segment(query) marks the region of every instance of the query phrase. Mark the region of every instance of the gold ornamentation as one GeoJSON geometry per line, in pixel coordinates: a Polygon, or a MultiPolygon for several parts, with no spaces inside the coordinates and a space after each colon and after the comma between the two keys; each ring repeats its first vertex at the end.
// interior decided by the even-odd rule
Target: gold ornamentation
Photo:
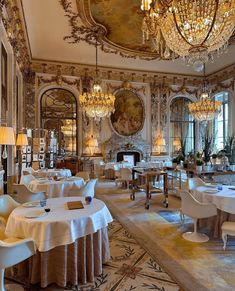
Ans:
{"type": "Polygon", "coordinates": [[[152,37],[156,51],[160,51],[162,56],[170,55],[171,51],[184,58],[185,63],[194,66],[195,71],[202,71],[204,63],[208,62],[209,60],[213,61],[214,57],[227,50],[228,42],[234,31],[235,25],[235,4],[234,0],[208,0],[205,6],[202,0],[169,0],[165,1],[159,0],[143,0],[141,8],[145,13],[142,27],[144,39],[148,39],[149,35],[152,37]],[[165,46],[165,50],[160,49],[165,46]]]}

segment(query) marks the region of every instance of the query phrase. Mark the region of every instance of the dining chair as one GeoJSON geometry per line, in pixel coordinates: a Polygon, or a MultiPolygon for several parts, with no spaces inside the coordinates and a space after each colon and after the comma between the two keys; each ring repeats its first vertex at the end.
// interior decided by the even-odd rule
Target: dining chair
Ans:
{"type": "Polygon", "coordinates": [[[7,195],[0,195],[0,217],[3,217],[3,219],[7,220],[10,214],[16,207],[20,205],[17,201],[14,200],[11,196],[6,194],[7,195]]]}
{"type": "Polygon", "coordinates": [[[188,191],[182,191],[184,190],[180,191],[181,203],[181,213],[182,215],[186,215],[192,218],[194,223],[194,231],[192,232],[187,232],[183,234],[183,238],[189,241],[196,242],[205,242],[209,240],[209,238],[206,234],[200,233],[197,232],[197,225],[198,219],[206,218],[217,215],[217,209],[215,205],[211,203],[201,203],[194,198],[188,191]]]}
{"type": "Polygon", "coordinates": [[[38,200],[42,200],[46,199],[46,192],[34,192],[29,189],[26,184],[16,184],[14,183],[12,187],[13,196],[16,201],[20,203],[24,203],[26,202],[38,200]]]}
{"type": "Polygon", "coordinates": [[[80,188],[72,187],[69,192],[69,195],[70,197],[75,196],[79,196],[84,197],[89,196],[94,197],[95,193],[95,188],[97,181],[97,179],[91,179],[91,180],[87,182],[87,184],[80,188]]]}
{"type": "Polygon", "coordinates": [[[80,177],[84,179],[85,183],[86,182],[90,180],[90,176],[88,171],[80,171],[76,173],[76,177],[80,177]]]}
{"type": "Polygon", "coordinates": [[[128,168],[121,168],[120,171],[120,176],[119,180],[125,183],[126,183],[127,189],[129,189],[130,182],[132,182],[132,170],[128,168]]]}
{"type": "Polygon", "coordinates": [[[32,174],[27,174],[29,175],[22,175],[20,180],[20,184],[24,184],[27,185],[32,181],[36,179],[32,174]]]}
{"type": "Polygon", "coordinates": [[[197,187],[206,185],[206,183],[201,179],[197,177],[193,178],[188,178],[188,187],[189,191],[190,191],[196,188],[197,187]]]}
{"type": "Polygon", "coordinates": [[[0,291],[13,290],[23,290],[25,289],[21,286],[17,284],[7,284],[5,289],[4,282],[4,277],[5,269],[15,265],[21,262],[30,257],[36,253],[36,248],[33,240],[31,239],[22,239],[5,237],[5,239],[1,240],[0,241],[0,291]]]}

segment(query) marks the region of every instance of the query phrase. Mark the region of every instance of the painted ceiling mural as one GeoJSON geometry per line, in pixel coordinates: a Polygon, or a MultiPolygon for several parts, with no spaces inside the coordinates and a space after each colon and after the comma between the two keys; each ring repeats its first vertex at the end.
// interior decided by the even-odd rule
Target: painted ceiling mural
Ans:
{"type": "Polygon", "coordinates": [[[141,28],[143,19],[143,15],[140,9],[140,1],[132,0],[128,0],[128,9],[122,9],[127,6],[127,0],[90,0],[91,15],[97,23],[101,24],[106,27],[107,31],[106,37],[112,42],[132,50],[147,51],[151,52],[151,47],[150,43],[146,45],[142,43],[142,33],[141,28]]]}

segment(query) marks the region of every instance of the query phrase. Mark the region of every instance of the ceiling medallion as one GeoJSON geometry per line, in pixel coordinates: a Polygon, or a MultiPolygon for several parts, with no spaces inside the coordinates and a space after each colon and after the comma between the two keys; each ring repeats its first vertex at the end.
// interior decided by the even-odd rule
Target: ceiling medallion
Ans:
{"type": "Polygon", "coordinates": [[[87,115],[87,116],[96,119],[94,120],[99,120],[99,119],[104,117],[108,117],[114,112],[115,108],[114,109],[115,96],[109,93],[104,93],[102,92],[101,81],[98,76],[98,55],[97,40],[96,43],[96,75],[91,93],[87,92],[85,92],[79,96],[79,100],[81,108],[87,115]]]}
{"type": "Polygon", "coordinates": [[[234,31],[235,27],[235,0],[207,0],[206,6],[202,0],[142,0],[141,8],[145,14],[142,25],[142,29],[144,41],[151,37],[155,46],[155,50],[165,57],[169,55],[171,51],[182,57],[187,65],[192,65],[196,71],[203,71],[203,64],[209,61],[213,61],[215,57],[226,51],[228,46],[228,42],[234,31]],[[161,49],[165,44],[165,50],[161,49]]]}
{"type": "Polygon", "coordinates": [[[202,91],[199,101],[190,103],[188,105],[189,112],[193,117],[195,119],[199,121],[209,121],[215,118],[218,113],[219,113],[221,108],[222,102],[216,101],[211,99],[210,96],[210,91],[207,85],[207,83],[205,75],[205,64],[204,66],[204,79],[202,91]]]}

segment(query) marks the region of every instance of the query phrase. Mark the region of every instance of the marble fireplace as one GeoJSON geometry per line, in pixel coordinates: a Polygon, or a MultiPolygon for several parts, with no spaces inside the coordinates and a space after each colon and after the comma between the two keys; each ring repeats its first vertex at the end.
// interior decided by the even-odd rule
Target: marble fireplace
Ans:
{"type": "Polygon", "coordinates": [[[126,137],[120,136],[116,134],[113,134],[111,138],[107,141],[106,142],[105,152],[107,161],[119,162],[124,160],[123,156],[133,156],[134,164],[139,161],[143,160],[149,160],[151,155],[151,148],[148,142],[143,139],[140,135],[130,136],[132,137],[126,137]]]}

